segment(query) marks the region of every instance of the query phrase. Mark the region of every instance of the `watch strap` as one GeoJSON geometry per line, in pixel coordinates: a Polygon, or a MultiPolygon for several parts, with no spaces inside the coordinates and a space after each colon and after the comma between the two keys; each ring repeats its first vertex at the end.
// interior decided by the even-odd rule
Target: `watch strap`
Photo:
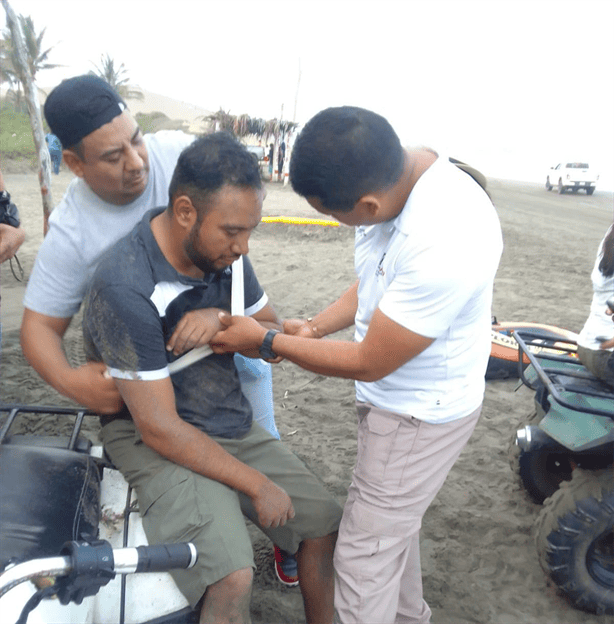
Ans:
{"type": "Polygon", "coordinates": [[[272,342],[276,334],[280,333],[279,330],[274,329],[270,329],[265,336],[263,341],[259,349],[259,355],[264,359],[275,359],[277,356],[272,349],[272,342]]]}

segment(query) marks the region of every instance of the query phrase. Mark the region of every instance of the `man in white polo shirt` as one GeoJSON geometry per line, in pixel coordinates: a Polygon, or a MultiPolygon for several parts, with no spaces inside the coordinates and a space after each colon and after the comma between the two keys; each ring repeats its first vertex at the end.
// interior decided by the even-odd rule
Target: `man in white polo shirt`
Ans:
{"type": "MultiPolygon", "coordinates": [[[[335,606],[341,623],[429,623],[430,609],[423,599],[418,540],[422,517],[472,433],[481,410],[485,385],[484,378],[490,347],[491,305],[494,279],[502,251],[501,230],[494,206],[482,187],[483,177],[427,149],[405,150],[385,118],[360,108],[344,107],[323,110],[305,126],[294,146],[290,170],[291,186],[319,212],[356,227],[355,262],[358,281],[336,302],[308,321],[286,321],[285,332],[266,338],[270,352],[320,374],[357,379],[358,454],[335,552],[335,606]],[[355,342],[315,340],[356,323],[355,342]]],[[[228,329],[214,337],[214,351],[241,350],[261,345],[267,333],[249,319],[220,315],[228,329]]]]}

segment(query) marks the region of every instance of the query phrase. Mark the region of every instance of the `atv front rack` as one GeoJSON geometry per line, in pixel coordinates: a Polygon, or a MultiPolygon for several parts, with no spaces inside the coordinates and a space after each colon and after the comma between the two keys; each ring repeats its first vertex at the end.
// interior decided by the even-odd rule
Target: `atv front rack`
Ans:
{"type": "Polygon", "coordinates": [[[55,447],[73,451],[88,452],[91,445],[89,441],[79,436],[86,416],[97,416],[97,414],[84,408],[11,404],[0,403],[0,413],[8,413],[7,419],[0,430],[0,445],[12,442],[26,442],[30,445],[42,445],[42,441],[37,444],[37,440],[44,440],[44,445],[49,447],[50,443],[55,447]],[[76,417],[70,436],[57,436],[23,435],[9,436],[10,430],[14,425],[19,415],[27,414],[70,415],[76,417]]]}
{"type": "MultiPolygon", "coordinates": [[[[534,333],[523,338],[523,330],[514,330],[512,334],[519,346],[518,372],[522,383],[534,391],[539,391],[540,386],[544,387],[554,402],[564,408],[577,412],[614,419],[614,390],[589,372],[576,357],[564,354],[560,355],[544,352],[535,354],[528,348],[543,346],[543,339],[534,333]],[[523,368],[523,353],[529,359],[530,367],[523,368]]],[[[571,354],[576,350],[570,346],[576,342],[564,340],[557,340],[557,349],[571,354]],[[570,344],[569,348],[565,348],[565,343],[570,344]]]]}

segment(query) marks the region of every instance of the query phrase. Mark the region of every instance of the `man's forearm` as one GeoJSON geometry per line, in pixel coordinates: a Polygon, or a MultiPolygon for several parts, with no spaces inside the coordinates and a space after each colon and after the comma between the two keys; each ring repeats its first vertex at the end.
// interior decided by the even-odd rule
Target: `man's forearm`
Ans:
{"type": "Polygon", "coordinates": [[[227,452],[216,442],[207,435],[181,419],[177,415],[177,420],[172,429],[161,430],[157,432],[149,431],[143,435],[143,442],[157,452],[171,461],[187,468],[210,479],[218,481],[251,497],[255,496],[258,490],[267,478],[258,471],[241,462],[227,452]]]}
{"type": "Polygon", "coordinates": [[[25,309],[21,329],[21,343],[25,357],[41,377],[58,392],[76,402],[98,413],[105,414],[114,414],[122,407],[122,401],[113,379],[105,377],[106,367],[101,362],[92,362],[73,368],[67,360],[62,347],[62,340],[71,319],[49,317],[25,309]]]}
{"type": "Polygon", "coordinates": [[[363,362],[360,344],[341,340],[316,340],[284,334],[277,334],[273,340],[273,351],[278,355],[309,371],[322,375],[366,381],[373,381],[368,363],[363,362]]]}
{"type": "Polygon", "coordinates": [[[357,291],[358,285],[358,281],[349,289],[336,301],[321,312],[315,315],[309,322],[315,337],[320,338],[337,332],[354,324],[358,303],[357,291]]]}
{"type": "MultiPolygon", "coordinates": [[[[279,356],[287,359],[310,371],[323,375],[348,378],[368,382],[377,381],[388,375],[429,347],[436,339],[418,334],[398,324],[377,309],[370,322],[366,336],[359,342],[350,342],[339,340],[318,340],[287,334],[275,334],[272,343],[272,350],[279,356]]],[[[256,332],[253,339],[259,340],[256,332]]],[[[220,334],[222,345],[224,334],[220,334]]]]}
{"type": "Polygon", "coordinates": [[[22,349],[25,357],[43,380],[64,395],[69,396],[67,384],[67,376],[72,370],[63,350],[62,345],[62,338],[72,318],[50,318],[31,311],[26,308],[23,317],[20,336],[22,349]]]}
{"type": "Polygon", "coordinates": [[[145,444],[169,460],[205,477],[219,482],[248,496],[251,500],[261,527],[275,527],[283,525],[294,516],[292,501],[286,492],[262,473],[235,458],[205,433],[181,419],[177,413],[174,402],[174,390],[169,378],[148,382],[124,380],[116,380],[121,392],[145,444]]]}
{"type": "Polygon", "coordinates": [[[16,253],[25,240],[25,230],[21,227],[14,227],[4,224],[0,224],[0,263],[15,256],[16,253]]]}
{"type": "Polygon", "coordinates": [[[144,443],[162,456],[197,473],[243,492],[249,496],[254,496],[257,490],[266,479],[260,472],[244,464],[225,451],[221,446],[206,434],[179,417],[174,402],[174,392],[169,378],[149,382],[117,379],[116,384],[141,434],[144,443]]]}

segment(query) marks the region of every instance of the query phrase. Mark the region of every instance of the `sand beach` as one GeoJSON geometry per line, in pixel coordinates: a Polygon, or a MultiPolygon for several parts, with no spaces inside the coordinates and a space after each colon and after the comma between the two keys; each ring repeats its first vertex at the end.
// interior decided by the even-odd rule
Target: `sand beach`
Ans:
{"type": "MultiPolygon", "coordinates": [[[[532,538],[532,526],[539,509],[524,493],[508,466],[508,446],[515,424],[532,410],[532,395],[525,387],[516,391],[517,380],[488,381],[482,417],[472,438],[425,517],[421,537],[424,594],[433,611],[433,624],[606,624],[611,619],[576,611],[548,582],[539,565],[532,538]]],[[[505,248],[495,285],[493,313],[501,321],[527,321],[547,323],[578,332],[587,317],[592,293],[590,275],[598,245],[613,217],[613,193],[597,190],[594,196],[548,193],[541,185],[492,179],[488,184],[502,224],[505,248]]],[[[280,317],[310,317],[333,301],[354,281],[352,228],[274,223],[260,225],[252,236],[250,256],[257,273],[280,317]]],[[[273,368],[276,420],[283,440],[315,472],[340,503],[344,502],[355,457],[354,387],[351,381],[316,376],[285,361],[273,368]]],[[[6,184],[20,210],[28,237],[18,255],[24,270],[24,282],[16,281],[7,262],[1,268],[2,350],[0,392],[2,401],[29,404],[70,405],[69,401],[48,387],[29,366],[21,354],[18,337],[24,288],[42,238],[42,211],[37,174],[4,172],[6,184]]],[[[272,547],[254,528],[253,537],[258,568],[251,607],[254,623],[285,624],[305,622],[299,589],[282,589],[274,577],[272,547]]],[[[264,216],[318,216],[287,185],[267,183],[264,216]]],[[[82,360],[79,318],[75,318],[65,339],[68,356],[76,364],[82,360]]],[[[65,168],[52,178],[53,200],[59,201],[72,176],[65,168]]],[[[56,431],[54,423],[30,422],[31,431],[56,431]]],[[[94,426],[86,433],[95,439],[97,432],[94,426]]],[[[351,330],[341,334],[351,340],[351,330]]]]}

